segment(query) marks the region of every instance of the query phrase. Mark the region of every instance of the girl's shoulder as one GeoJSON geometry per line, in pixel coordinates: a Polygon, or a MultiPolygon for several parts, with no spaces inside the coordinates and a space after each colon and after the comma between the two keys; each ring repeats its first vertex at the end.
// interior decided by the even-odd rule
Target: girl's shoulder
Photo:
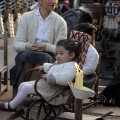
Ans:
{"type": "Polygon", "coordinates": [[[57,70],[66,70],[75,71],[76,69],[76,65],[75,67],[76,62],[65,62],[67,63],[57,64],[52,66],[50,70],[54,70],[52,69],[57,70]]]}
{"type": "Polygon", "coordinates": [[[97,55],[98,53],[96,49],[93,45],[90,44],[88,50],[88,52],[95,52],[97,55]]]}
{"type": "Polygon", "coordinates": [[[75,66],[76,62],[74,61],[69,61],[71,62],[67,62],[60,64],[57,63],[57,62],[51,66],[68,66],[72,67],[70,66],[75,66]]]}
{"type": "Polygon", "coordinates": [[[69,62],[63,63],[63,65],[73,67],[71,66],[75,66],[76,62],[74,61],[69,62]]]}

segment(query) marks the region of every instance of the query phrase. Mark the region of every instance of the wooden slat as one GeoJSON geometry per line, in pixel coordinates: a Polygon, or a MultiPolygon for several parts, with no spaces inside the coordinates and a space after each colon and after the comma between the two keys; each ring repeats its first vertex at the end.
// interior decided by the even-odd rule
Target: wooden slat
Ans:
{"type": "Polygon", "coordinates": [[[4,43],[0,46],[0,49],[2,49],[4,54],[4,55],[3,59],[4,63],[1,67],[0,65],[0,95],[7,91],[8,89],[8,36],[7,38],[8,35],[6,31],[4,34],[4,35],[3,39],[2,39],[4,43]]]}
{"type": "Polygon", "coordinates": [[[2,94],[8,89],[8,85],[4,85],[6,86],[2,86],[1,89],[1,93],[0,94],[2,94]]]}
{"type": "Polygon", "coordinates": [[[3,73],[7,70],[7,66],[1,66],[0,68],[0,72],[3,73]]]}

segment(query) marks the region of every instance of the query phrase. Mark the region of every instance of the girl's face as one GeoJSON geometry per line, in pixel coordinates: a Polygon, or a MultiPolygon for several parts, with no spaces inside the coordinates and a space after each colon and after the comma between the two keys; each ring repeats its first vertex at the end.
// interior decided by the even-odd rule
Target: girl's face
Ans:
{"type": "Polygon", "coordinates": [[[63,46],[57,46],[56,49],[56,61],[60,64],[67,62],[72,61],[73,57],[74,59],[75,53],[74,52],[70,53],[68,52],[70,51],[66,50],[63,46]]]}
{"type": "Polygon", "coordinates": [[[45,10],[50,11],[54,10],[58,1],[59,0],[39,0],[40,5],[41,3],[42,8],[47,9],[45,10]]]}

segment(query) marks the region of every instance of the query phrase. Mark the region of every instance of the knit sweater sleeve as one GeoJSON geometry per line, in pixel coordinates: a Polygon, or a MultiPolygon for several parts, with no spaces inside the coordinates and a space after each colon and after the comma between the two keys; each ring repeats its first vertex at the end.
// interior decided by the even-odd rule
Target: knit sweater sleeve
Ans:
{"type": "Polygon", "coordinates": [[[55,53],[56,45],[57,42],[62,39],[66,39],[67,37],[67,25],[64,19],[60,16],[56,14],[54,14],[54,18],[51,20],[53,20],[51,24],[52,24],[51,27],[51,33],[48,41],[50,41],[46,43],[46,50],[44,50],[52,53],[55,53]]]}
{"type": "Polygon", "coordinates": [[[76,72],[75,62],[74,64],[74,62],[72,63],[68,63],[66,64],[65,62],[65,64],[61,70],[60,72],[53,73],[54,78],[55,76],[56,84],[64,86],[68,86],[68,82],[74,81],[73,80],[75,76],[76,72]]]}

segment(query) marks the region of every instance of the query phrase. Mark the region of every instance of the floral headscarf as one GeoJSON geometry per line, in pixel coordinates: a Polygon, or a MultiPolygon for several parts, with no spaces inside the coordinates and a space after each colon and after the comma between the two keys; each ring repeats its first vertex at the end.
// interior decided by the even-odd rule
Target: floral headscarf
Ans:
{"type": "Polygon", "coordinates": [[[86,56],[88,49],[89,46],[92,39],[92,36],[84,32],[76,31],[77,30],[72,30],[70,36],[70,38],[76,42],[80,42],[81,44],[81,46],[79,50],[80,51],[78,59],[78,65],[79,65],[81,69],[83,69],[83,65],[85,61],[86,56]]]}

